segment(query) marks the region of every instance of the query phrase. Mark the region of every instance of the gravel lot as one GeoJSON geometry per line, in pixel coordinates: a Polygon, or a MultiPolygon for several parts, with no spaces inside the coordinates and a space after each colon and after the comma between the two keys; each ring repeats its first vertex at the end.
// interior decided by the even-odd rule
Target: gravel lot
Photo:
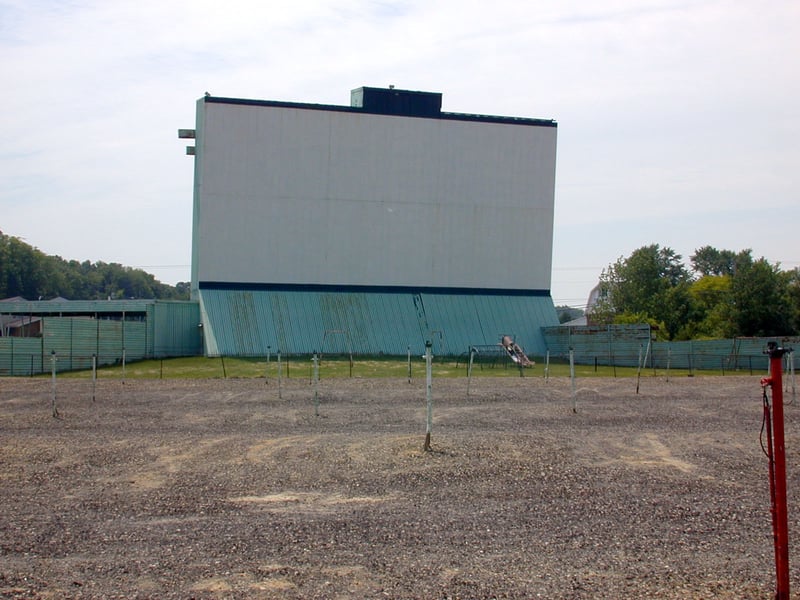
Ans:
{"type": "MultiPolygon", "coordinates": [[[[465,379],[434,379],[433,452],[422,452],[425,433],[425,387],[424,380],[332,379],[319,382],[319,416],[314,416],[314,389],[307,379],[284,380],[280,399],[276,382],[260,380],[144,381],[99,381],[94,402],[90,381],[59,379],[57,390],[58,419],[51,415],[51,382],[47,379],[0,379],[0,598],[572,598],[771,598],[775,590],[767,463],[759,442],[763,406],[758,377],[643,378],[639,395],[632,379],[580,379],[574,413],[569,379],[532,377],[473,379],[469,393],[465,379]]],[[[798,408],[786,407],[790,539],[798,535],[798,408]]],[[[800,575],[792,562],[792,591],[800,591],[800,575]]]]}

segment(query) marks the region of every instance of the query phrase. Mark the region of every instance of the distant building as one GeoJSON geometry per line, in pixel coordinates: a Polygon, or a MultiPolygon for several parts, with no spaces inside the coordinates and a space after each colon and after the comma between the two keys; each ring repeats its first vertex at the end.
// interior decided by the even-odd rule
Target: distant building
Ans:
{"type": "Polygon", "coordinates": [[[559,323],[550,293],[552,253],[557,124],[551,120],[442,112],[441,93],[363,87],[352,91],[350,106],[326,105],[204,96],[197,101],[196,129],[179,131],[180,137],[197,140],[186,151],[195,158],[192,270],[192,298],[199,301],[206,355],[262,355],[279,350],[289,353],[342,352],[395,355],[422,352],[427,339],[438,354],[461,354],[474,344],[495,344],[507,333],[530,353],[545,351],[541,327],[559,323]]]}
{"type": "Polygon", "coordinates": [[[148,300],[85,300],[69,301],[59,297],[45,301],[30,301],[18,297],[0,301],[0,376],[27,375],[51,371],[51,357],[57,358],[57,371],[90,369],[95,358],[99,366],[143,359],[199,355],[202,351],[199,323],[199,305],[195,302],[148,300]]]}
{"type": "Polygon", "coordinates": [[[603,297],[603,291],[602,284],[598,283],[590,292],[587,300],[587,304],[585,314],[586,320],[585,325],[598,325],[597,321],[594,317],[595,310],[598,304],[603,297]]]}

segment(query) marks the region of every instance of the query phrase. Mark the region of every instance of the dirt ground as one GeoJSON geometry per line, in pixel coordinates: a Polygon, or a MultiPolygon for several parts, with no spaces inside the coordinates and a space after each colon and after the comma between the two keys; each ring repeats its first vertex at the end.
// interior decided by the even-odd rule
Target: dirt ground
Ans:
{"type": "MultiPolygon", "coordinates": [[[[465,598],[671,598],[771,598],[776,590],[767,464],[759,442],[763,404],[758,377],[645,378],[637,395],[633,379],[580,379],[574,413],[569,379],[531,377],[473,379],[468,393],[466,379],[434,379],[433,452],[425,452],[425,381],[334,379],[320,381],[316,416],[313,387],[307,379],[283,380],[279,399],[277,382],[260,380],[144,381],[99,381],[93,402],[91,381],[59,379],[56,389],[57,418],[52,417],[50,379],[0,379],[0,598],[465,598]]],[[[786,406],[790,539],[799,534],[800,436],[797,405],[786,406]]],[[[800,589],[800,573],[792,563],[793,598],[800,589]]]]}

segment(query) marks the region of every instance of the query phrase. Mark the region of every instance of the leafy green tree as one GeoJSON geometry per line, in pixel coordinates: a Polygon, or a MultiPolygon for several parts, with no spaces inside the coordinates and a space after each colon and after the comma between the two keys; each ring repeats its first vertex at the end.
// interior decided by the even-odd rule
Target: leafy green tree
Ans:
{"type": "Polygon", "coordinates": [[[21,296],[31,300],[61,296],[68,299],[143,298],[178,299],[189,299],[189,284],[184,284],[181,289],[157,281],[152,274],[115,263],[66,261],[58,256],[49,256],[19,239],[0,232],[0,298],[21,296]]]}
{"type": "Polygon", "coordinates": [[[664,324],[664,332],[672,340],[691,309],[691,299],[688,285],[692,278],[681,262],[681,257],[670,248],[653,244],[635,250],[627,259],[621,258],[601,274],[601,300],[597,308],[596,315],[613,315],[614,322],[619,322],[626,315],[645,315],[648,320],[654,320],[664,324]]]}
{"type": "Polygon", "coordinates": [[[580,309],[571,307],[567,305],[561,305],[555,307],[559,318],[559,323],[565,323],[583,316],[584,311],[580,309]]]}
{"type": "MultiPolygon", "coordinates": [[[[703,246],[695,251],[695,253],[690,258],[693,270],[703,276],[710,276],[733,275],[737,259],[737,254],[729,250],[719,250],[710,246],[703,246]]],[[[749,255],[751,251],[746,249],[745,253],[749,255]]]]}
{"type": "Polygon", "coordinates": [[[651,245],[637,249],[627,259],[621,258],[601,274],[601,299],[593,310],[593,320],[599,323],[615,323],[646,322],[660,326],[659,335],[671,339],[716,338],[740,336],[770,336],[791,334],[800,331],[800,270],[786,272],[762,258],[754,261],[751,249],[736,252],[703,246],[691,256],[693,270],[701,276],[694,280],[680,262],[681,257],[668,248],[651,245]]]}
{"type": "Polygon", "coordinates": [[[663,303],[659,313],[667,336],[669,340],[682,339],[688,339],[689,335],[685,327],[696,318],[697,310],[696,304],[691,294],[691,281],[683,280],[666,289],[663,294],[663,303]]]}
{"type": "Polygon", "coordinates": [[[795,334],[800,333],[800,268],[797,268],[787,273],[787,280],[788,292],[791,309],[791,322],[792,330],[795,334]]]}
{"type": "Polygon", "coordinates": [[[692,319],[687,322],[682,337],[686,339],[704,338],[711,339],[717,338],[732,337],[735,333],[731,316],[732,305],[731,294],[731,286],[732,276],[727,275],[706,275],[691,283],[689,291],[694,303],[695,312],[692,319]]]}
{"type": "Polygon", "coordinates": [[[5,297],[11,297],[20,296],[28,298],[36,298],[46,292],[45,273],[44,263],[46,255],[15,237],[0,234],[2,250],[2,261],[0,265],[0,287],[5,297]]]}
{"type": "Polygon", "coordinates": [[[794,308],[791,301],[790,282],[790,274],[779,270],[779,265],[772,265],[763,258],[739,265],[731,283],[732,311],[732,318],[738,336],[766,336],[785,335],[792,332],[792,319],[794,308]]]}
{"type": "Polygon", "coordinates": [[[190,297],[191,286],[190,282],[178,282],[175,286],[176,299],[178,298],[188,300],[190,297]]]}

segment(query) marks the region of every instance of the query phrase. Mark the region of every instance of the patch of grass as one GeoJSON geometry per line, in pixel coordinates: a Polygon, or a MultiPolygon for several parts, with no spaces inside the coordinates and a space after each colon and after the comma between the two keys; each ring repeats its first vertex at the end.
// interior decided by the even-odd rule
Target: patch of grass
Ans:
{"type": "MultiPolygon", "coordinates": [[[[140,361],[126,365],[124,375],[125,379],[198,379],[221,378],[277,378],[278,364],[274,355],[268,363],[265,357],[251,358],[226,358],[186,357],[140,361]]],[[[407,357],[354,357],[352,363],[348,356],[322,356],[319,361],[319,378],[405,378],[409,376],[409,363],[407,357]]],[[[514,363],[498,361],[494,363],[474,363],[472,377],[545,377],[545,365],[539,362],[531,368],[519,369],[514,363]]],[[[313,378],[313,364],[311,355],[281,357],[281,376],[291,378],[313,378]]],[[[606,377],[636,377],[636,367],[616,367],[575,364],[575,375],[579,378],[606,377]]],[[[467,377],[467,365],[464,360],[451,357],[434,357],[433,376],[437,378],[467,377]]],[[[687,370],[669,370],[648,368],[641,371],[641,377],[663,376],[684,377],[691,375],[687,370]]],[[[425,362],[421,356],[411,356],[410,377],[417,380],[425,377],[425,362]]],[[[123,370],[121,364],[98,369],[98,379],[123,379],[123,370]]],[[[547,375],[553,377],[570,377],[569,365],[560,361],[550,363],[547,375]]],[[[69,378],[91,378],[91,371],[75,371],[58,375],[69,378]]],[[[701,371],[702,375],[722,375],[722,371],[701,371]]],[[[743,371],[736,374],[748,374],[743,371]]]]}

